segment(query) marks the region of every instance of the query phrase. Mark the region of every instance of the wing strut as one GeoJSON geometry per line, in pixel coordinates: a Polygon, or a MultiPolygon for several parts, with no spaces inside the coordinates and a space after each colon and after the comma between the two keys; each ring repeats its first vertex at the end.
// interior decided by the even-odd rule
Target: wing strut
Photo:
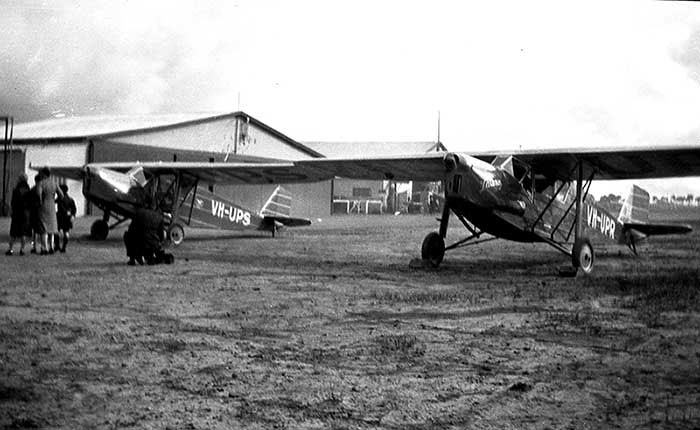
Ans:
{"type": "Polygon", "coordinates": [[[465,227],[471,234],[471,235],[450,245],[445,247],[445,251],[453,249],[470,245],[474,245],[486,242],[497,239],[496,237],[491,237],[480,240],[474,240],[479,238],[483,232],[479,230],[468,222],[461,214],[455,214],[465,227]]]}
{"type": "Polygon", "coordinates": [[[583,166],[581,161],[579,160],[577,164],[576,194],[575,215],[575,224],[574,241],[576,241],[581,237],[582,229],[582,218],[583,196],[582,192],[583,178],[583,166]]]}
{"type": "Polygon", "coordinates": [[[442,215],[440,221],[439,234],[443,239],[446,237],[451,210],[448,203],[447,199],[445,199],[442,215]]]}

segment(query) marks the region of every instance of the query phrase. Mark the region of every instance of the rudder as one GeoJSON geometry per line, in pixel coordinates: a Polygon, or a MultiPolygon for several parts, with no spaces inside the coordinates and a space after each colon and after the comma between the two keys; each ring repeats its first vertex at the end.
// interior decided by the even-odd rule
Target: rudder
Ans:
{"type": "Polygon", "coordinates": [[[625,200],[619,214],[618,221],[624,224],[643,224],[648,222],[649,216],[650,197],[649,193],[637,185],[633,185],[630,193],[625,200]]]}
{"type": "Polygon", "coordinates": [[[269,197],[260,212],[262,216],[279,217],[290,217],[291,211],[291,206],[292,198],[289,192],[281,186],[278,186],[269,197]]]}

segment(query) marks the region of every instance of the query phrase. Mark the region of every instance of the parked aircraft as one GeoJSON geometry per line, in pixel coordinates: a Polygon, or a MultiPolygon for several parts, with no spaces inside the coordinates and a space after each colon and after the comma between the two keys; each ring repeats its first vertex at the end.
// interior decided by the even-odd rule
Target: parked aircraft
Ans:
{"type": "MultiPolygon", "coordinates": [[[[425,264],[436,267],[440,265],[446,251],[490,239],[481,235],[522,242],[544,242],[570,257],[574,268],[590,273],[594,264],[594,251],[591,239],[597,238],[628,244],[634,251],[638,242],[649,235],[689,232],[690,226],[651,224],[638,216],[645,211],[633,198],[617,219],[596,205],[586,196],[593,179],[637,179],[688,176],[700,176],[700,146],[678,146],[661,148],[584,149],[474,153],[435,153],[417,156],[345,159],[318,159],[282,162],[244,163],[205,163],[165,162],[145,163],[138,165],[147,173],[153,175],[169,174],[181,178],[193,178],[204,183],[250,184],[311,182],[336,178],[436,181],[442,180],[445,192],[445,202],[438,231],[429,233],[422,242],[421,257],[425,264]],[[445,240],[452,213],[470,233],[467,237],[446,246],[445,240]]],[[[113,163],[101,166],[124,171],[133,167],[134,163],[113,163]]]]}
{"type": "Polygon", "coordinates": [[[103,218],[95,221],[91,227],[91,236],[98,240],[104,240],[108,236],[109,230],[132,218],[135,208],[149,206],[159,209],[171,219],[168,229],[168,236],[173,244],[178,245],[184,240],[184,225],[195,227],[228,230],[261,230],[271,232],[273,236],[281,226],[301,226],[311,224],[310,220],[290,217],[291,195],[279,185],[269,197],[260,212],[251,211],[209,191],[204,187],[199,187],[197,178],[172,172],[148,172],[141,166],[135,165],[125,173],[102,166],[90,164],[78,169],[69,169],[53,168],[53,174],[83,180],[83,193],[88,200],[103,210],[103,218]],[[117,220],[112,225],[108,224],[111,218],[117,220]]]}

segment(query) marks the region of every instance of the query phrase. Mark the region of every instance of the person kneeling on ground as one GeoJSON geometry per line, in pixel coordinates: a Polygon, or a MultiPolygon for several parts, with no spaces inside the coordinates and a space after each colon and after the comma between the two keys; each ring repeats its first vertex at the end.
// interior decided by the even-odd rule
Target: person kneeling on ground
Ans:
{"type": "Polygon", "coordinates": [[[171,265],[174,261],[174,255],[164,252],[163,245],[165,237],[165,225],[164,218],[161,212],[150,208],[137,208],[129,226],[124,235],[124,240],[128,257],[129,257],[128,265],[135,265],[137,261],[141,266],[145,262],[150,265],[163,263],[171,265]]]}

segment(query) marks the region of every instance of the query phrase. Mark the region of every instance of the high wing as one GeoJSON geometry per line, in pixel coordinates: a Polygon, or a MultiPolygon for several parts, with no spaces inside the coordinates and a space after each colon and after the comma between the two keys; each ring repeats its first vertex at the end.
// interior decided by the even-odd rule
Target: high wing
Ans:
{"type": "MultiPolygon", "coordinates": [[[[95,165],[119,171],[127,171],[138,164],[147,172],[154,174],[177,172],[190,175],[205,183],[228,184],[255,184],[313,182],[339,177],[360,179],[436,181],[443,179],[445,172],[444,159],[446,152],[411,156],[398,156],[374,158],[318,159],[261,163],[193,162],[100,163],[95,165]]],[[[641,179],[671,177],[700,176],[700,145],[692,146],[654,147],[612,149],[604,148],[523,150],[510,152],[504,151],[472,152],[464,154],[489,162],[496,156],[512,155],[532,166],[535,171],[550,178],[571,180],[573,170],[581,160],[585,177],[595,174],[595,179],[641,179]]],[[[82,167],[52,167],[52,171],[57,175],[75,179],[82,178],[82,167]]]]}
{"type": "MultiPolygon", "coordinates": [[[[50,168],[53,175],[69,179],[78,180],[82,180],[85,172],[84,166],[51,166],[50,168]]],[[[35,167],[30,164],[30,168],[34,169],[38,169],[40,167],[35,167]]]]}
{"type": "MultiPolygon", "coordinates": [[[[314,182],[341,177],[385,180],[385,179],[406,181],[413,180],[433,181],[442,179],[445,171],[443,160],[445,153],[433,153],[419,156],[403,156],[380,158],[334,159],[315,159],[284,162],[262,163],[192,162],[96,163],[92,165],[118,171],[128,171],[136,165],[143,167],[144,171],[153,174],[163,174],[175,172],[195,177],[205,183],[228,184],[260,184],[314,182]]],[[[56,175],[74,178],[79,174],[79,168],[51,167],[56,175]]]]}
{"type": "Polygon", "coordinates": [[[513,155],[524,162],[532,166],[535,171],[551,178],[570,180],[572,172],[579,161],[583,161],[583,169],[585,178],[595,173],[595,179],[644,179],[670,177],[700,176],[700,145],[682,145],[678,146],[616,148],[550,149],[534,150],[523,150],[512,152],[496,152],[470,153],[471,156],[489,161],[495,156],[513,155]]]}

